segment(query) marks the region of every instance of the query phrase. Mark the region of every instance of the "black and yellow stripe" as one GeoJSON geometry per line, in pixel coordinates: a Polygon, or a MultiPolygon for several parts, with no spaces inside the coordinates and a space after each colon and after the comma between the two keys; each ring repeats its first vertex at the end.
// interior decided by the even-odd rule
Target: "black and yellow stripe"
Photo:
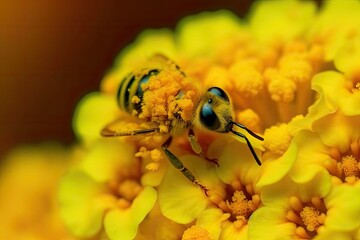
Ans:
{"type": "Polygon", "coordinates": [[[150,77],[158,74],[160,70],[156,69],[152,69],[147,71],[146,70],[142,70],[142,72],[146,72],[146,74],[138,74],[132,73],[127,76],[121,83],[118,90],[117,95],[117,101],[120,108],[120,109],[129,113],[132,113],[133,110],[140,110],[141,107],[141,103],[143,95],[142,84],[143,84],[149,81],[150,77]],[[139,97],[140,101],[139,103],[134,103],[130,100],[135,96],[139,97]]]}

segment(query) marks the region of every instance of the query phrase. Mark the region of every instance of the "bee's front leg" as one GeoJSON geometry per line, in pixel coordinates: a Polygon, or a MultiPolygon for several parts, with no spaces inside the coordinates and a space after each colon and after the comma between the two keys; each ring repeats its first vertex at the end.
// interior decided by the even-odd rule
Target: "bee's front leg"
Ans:
{"type": "Polygon", "coordinates": [[[203,190],[206,196],[208,196],[208,191],[210,190],[203,185],[202,185],[191,172],[190,170],[186,168],[183,164],[168,148],[169,144],[170,145],[172,139],[171,137],[163,144],[162,148],[168,158],[174,167],[181,171],[182,174],[193,183],[195,184],[203,190]]]}

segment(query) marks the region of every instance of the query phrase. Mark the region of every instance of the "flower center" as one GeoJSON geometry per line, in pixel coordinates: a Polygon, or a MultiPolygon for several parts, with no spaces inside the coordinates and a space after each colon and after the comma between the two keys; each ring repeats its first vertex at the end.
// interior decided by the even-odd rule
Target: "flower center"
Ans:
{"type": "Polygon", "coordinates": [[[329,154],[332,159],[325,162],[325,166],[329,173],[335,177],[336,182],[342,183],[345,182],[351,184],[358,182],[360,177],[360,147],[358,141],[354,141],[354,142],[350,144],[350,147],[348,151],[342,154],[338,148],[332,148],[329,154]]]}
{"type": "Polygon", "coordinates": [[[295,223],[297,227],[295,231],[295,234],[302,239],[310,239],[315,236],[324,223],[326,217],[325,212],[326,214],[326,208],[323,202],[323,200],[317,197],[314,197],[308,202],[303,203],[298,197],[292,196],[289,201],[291,208],[287,213],[286,218],[291,222],[295,223]]]}
{"type": "Polygon", "coordinates": [[[313,231],[318,228],[321,223],[320,220],[320,212],[313,207],[304,207],[302,211],[301,210],[300,215],[304,224],[306,225],[307,230],[312,231],[313,231]]]}
{"type": "Polygon", "coordinates": [[[338,165],[342,172],[345,177],[349,177],[354,176],[359,177],[359,171],[358,162],[357,160],[353,155],[343,156],[341,162],[338,162],[338,165]]]}
{"type": "Polygon", "coordinates": [[[218,195],[213,195],[209,197],[223,212],[230,213],[230,217],[229,220],[233,222],[235,228],[239,229],[243,226],[247,224],[249,218],[254,211],[258,208],[261,203],[261,200],[259,195],[255,193],[252,184],[242,185],[239,181],[235,181],[227,187],[227,193],[228,199],[224,199],[224,198],[218,195]]]}
{"type": "Polygon", "coordinates": [[[111,191],[117,198],[118,205],[119,207],[124,209],[130,207],[132,202],[141,191],[142,187],[138,181],[133,179],[124,179],[124,180],[120,182],[116,181],[111,181],[109,184],[111,191]]]}
{"type": "Polygon", "coordinates": [[[208,231],[205,229],[197,225],[196,225],[191,226],[191,227],[184,231],[182,238],[182,240],[209,240],[211,239],[208,231]]]}

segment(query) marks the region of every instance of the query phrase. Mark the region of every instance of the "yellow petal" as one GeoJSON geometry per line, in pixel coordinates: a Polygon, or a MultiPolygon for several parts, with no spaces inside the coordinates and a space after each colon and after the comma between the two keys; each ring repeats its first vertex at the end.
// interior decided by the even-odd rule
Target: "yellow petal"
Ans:
{"type": "Polygon", "coordinates": [[[190,57],[204,54],[209,55],[209,50],[213,49],[224,40],[237,34],[241,29],[240,21],[235,15],[228,11],[224,10],[220,10],[215,12],[204,12],[197,15],[187,17],[181,20],[176,30],[178,34],[177,38],[179,45],[180,52],[185,54],[190,57]]]}
{"type": "Polygon", "coordinates": [[[223,225],[223,229],[220,236],[220,239],[226,239],[239,240],[248,239],[248,225],[245,225],[240,228],[241,229],[236,228],[232,222],[228,221],[223,225]]]}
{"type": "Polygon", "coordinates": [[[71,231],[74,234],[79,237],[89,237],[93,236],[99,232],[102,226],[103,215],[104,215],[106,209],[110,207],[109,202],[102,199],[102,195],[106,194],[104,187],[93,180],[87,175],[79,171],[73,171],[66,175],[60,185],[59,198],[61,211],[60,213],[65,223],[71,231]]]}
{"type": "MultiPolygon", "coordinates": [[[[338,110],[342,106],[341,101],[348,101],[349,95],[347,88],[347,84],[343,75],[337,72],[333,71],[325,71],[314,76],[312,83],[312,89],[316,91],[319,95],[317,101],[313,105],[309,107],[308,113],[305,118],[298,117],[292,121],[292,125],[301,129],[312,129],[314,122],[329,114],[333,113],[338,110]]],[[[348,109],[356,109],[357,108],[352,106],[343,106],[348,109]]]]}
{"type": "Polygon", "coordinates": [[[275,240],[279,239],[286,240],[291,240],[293,235],[295,231],[296,226],[292,223],[285,221],[285,209],[279,209],[268,207],[263,207],[256,210],[252,215],[249,221],[248,227],[249,231],[248,236],[249,234],[249,239],[260,239],[275,240]]]}
{"type": "Polygon", "coordinates": [[[358,139],[360,135],[360,115],[350,116],[345,116],[339,111],[335,113],[328,115],[324,117],[320,120],[314,123],[314,130],[318,132],[322,142],[325,146],[336,147],[342,152],[346,152],[350,146],[351,142],[358,139]]]}
{"type": "Polygon", "coordinates": [[[293,145],[295,145],[298,150],[295,163],[290,173],[291,178],[298,183],[304,183],[309,181],[320,171],[324,171],[326,170],[322,167],[324,162],[329,159],[329,155],[326,151],[326,146],[322,142],[318,134],[305,130],[299,132],[293,139],[293,145]]]}
{"type": "MultiPolygon", "coordinates": [[[[221,141],[221,139],[214,142],[211,147],[214,150],[208,150],[212,152],[218,151],[220,153],[219,160],[219,166],[216,170],[218,177],[225,183],[230,183],[240,177],[240,181],[244,184],[254,183],[258,178],[261,171],[261,167],[257,165],[257,164],[254,158],[246,144],[235,140],[229,141],[221,141]]],[[[260,156],[259,151],[257,156],[260,156]]]]}
{"type": "Polygon", "coordinates": [[[121,53],[117,57],[116,62],[114,67],[116,68],[125,66],[126,67],[135,67],[147,60],[155,54],[163,54],[167,56],[172,59],[176,56],[175,54],[176,52],[174,38],[172,31],[168,29],[147,29],[139,34],[133,43],[124,48],[121,53]]]}
{"type": "Polygon", "coordinates": [[[325,221],[325,225],[330,229],[341,231],[352,231],[360,228],[360,206],[359,202],[360,196],[360,185],[351,186],[349,185],[343,184],[338,186],[333,187],[332,191],[329,196],[325,198],[325,204],[328,210],[327,212],[327,216],[325,221]]]}
{"type": "Polygon", "coordinates": [[[312,1],[301,1],[292,0],[288,1],[256,1],[252,6],[250,18],[250,24],[251,30],[258,40],[273,43],[276,42],[283,42],[301,36],[311,24],[314,18],[316,7],[315,3],[312,1]]]}
{"type": "Polygon", "coordinates": [[[318,92],[323,95],[326,101],[326,106],[322,105],[321,107],[319,104],[318,108],[324,107],[328,107],[328,109],[334,109],[341,108],[343,112],[347,115],[355,115],[360,114],[360,91],[355,90],[355,86],[353,86],[353,82],[344,75],[333,71],[329,71],[318,74],[314,77],[313,82],[313,88],[318,92]]]}
{"type": "Polygon", "coordinates": [[[359,29],[360,17],[359,13],[360,11],[360,2],[356,0],[328,0],[330,1],[325,1],[321,11],[314,22],[312,23],[312,27],[310,31],[310,35],[312,39],[323,44],[325,48],[325,61],[333,60],[336,54],[340,47],[355,35],[359,33],[359,29]]]}
{"type": "Polygon", "coordinates": [[[130,208],[125,210],[121,209],[114,209],[109,211],[106,215],[104,221],[105,230],[110,240],[127,240],[134,239],[137,233],[138,226],[144,219],[153,207],[155,203],[157,198],[157,194],[155,190],[151,187],[145,187],[140,193],[134,200],[130,208]]]}
{"type": "Polygon", "coordinates": [[[340,48],[335,57],[334,63],[337,69],[344,73],[348,75],[355,73],[358,69],[360,65],[358,59],[360,59],[360,36],[358,36],[353,39],[348,40],[344,45],[340,48]]]}
{"type": "MultiPolygon", "coordinates": [[[[89,175],[93,179],[98,182],[103,182],[111,180],[116,178],[116,175],[123,174],[125,171],[130,172],[129,168],[130,169],[137,168],[138,164],[138,160],[134,157],[135,151],[135,146],[128,143],[123,140],[116,139],[102,139],[97,141],[92,147],[83,159],[81,163],[81,169],[89,175]]],[[[125,174],[128,176],[132,174],[125,174]]]]}
{"type": "Polygon", "coordinates": [[[325,229],[325,230],[320,233],[315,237],[314,236],[314,240],[327,240],[331,239],[342,240],[349,240],[358,239],[353,237],[352,236],[350,233],[346,232],[333,231],[325,229]]]}
{"type": "Polygon", "coordinates": [[[297,146],[293,145],[295,144],[290,144],[290,145],[286,152],[280,157],[278,159],[266,161],[261,167],[263,169],[261,170],[262,174],[256,185],[256,188],[262,188],[265,186],[273,184],[280,180],[289,172],[295,161],[298,150],[297,146]]]}
{"type": "Polygon", "coordinates": [[[70,153],[60,146],[53,143],[46,143],[46,144],[17,147],[7,154],[4,158],[0,157],[0,239],[66,239],[71,237],[59,215],[59,206],[57,196],[59,182],[67,168],[71,159],[70,153]]]}
{"type": "MultiPolygon", "coordinates": [[[[161,211],[166,217],[178,223],[186,224],[194,220],[205,208],[208,202],[208,199],[202,190],[194,184],[189,181],[179,170],[174,167],[170,167],[163,179],[159,187],[159,198],[158,198],[161,211]]],[[[214,186],[211,182],[216,178],[214,172],[209,169],[205,160],[193,155],[188,155],[180,158],[183,163],[194,175],[201,183],[210,189],[214,186]]]]}
{"type": "Polygon", "coordinates": [[[205,229],[209,232],[211,239],[218,239],[220,235],[221,231],[221,227],[223,222],[224,221],[231,216],[230,215],[229,213],[223,213],[223,211],[217,208],[208,208],[210,209],[205,209],[199,216],[197,219],[196,224],[197,225],[205,229]]]}
{"type": "Polygon", "coordinates": [[[108,96],[95,92],[87,95],[81,99],[76,108],[73,119],[73,128],[76,135],[80,140],[86,143],[90,143],[97,139],[101,138],[100,132],[104,127],[115,119],[119,110],[118,109],[114,96],[108,96]]]}

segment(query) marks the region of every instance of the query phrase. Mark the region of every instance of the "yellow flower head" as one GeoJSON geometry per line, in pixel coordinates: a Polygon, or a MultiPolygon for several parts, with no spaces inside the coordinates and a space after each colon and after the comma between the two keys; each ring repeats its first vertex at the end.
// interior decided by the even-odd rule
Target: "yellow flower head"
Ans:
{"type": "Polygon", "coordinates": [[[112,70],[103,79],[100,92],[91,94],[83,99],[76,110],[73,124],[76,134],[82,141],[83,155],[77,167],[71,170],[62,182],[60,192],[61,212],[67,226],[78,237],[106,237],[114,239],[325,239],[330,236],[353,238],[359,237],[360,205],[354,200],[359,198],[360,111],[359,30],[360,5],[358,1],[328,0],[319,9],[313,1],[286,0],[282,1],[255,1],[246,22],[227,11],[208,12],[184,18],[175,30],[146,31],[119,55],[112,70]],[[216,101],[201,92],[212,87],[221,87],[229,96],[216,92],[216,101]],[[196,119],[205,114],[213,125],[207,127],[225,126],[223,132],[209,131],[204,122],[196,119]],[[236,126],[232,121],[241,123],[264,138],[263,142],[255,140],[240,125],[236,126]],[[126,136],[126,142],[118,139],[100,139],[101,130],[104,136],[126,136]],[[229,119],[217,122],[215,117],[226,115],[229,119]],[[261,167],[254,160],[254,153],[261,159],[261,167]],[[171,232],[154,226],[163,223],[171,232]],[[230,102],[231,110],[220,106],[230,102]],[[238,131],[236,136],[227,132],[238,131]]]}
{"type": "Polygon", "coordinates": [[[138,226],[149,212],[155,203],[157,194],[152,187],[147,187],[142,185],[141,180],[142,173],[140,163],[134,156],[135,152],[134,147],[121,141],[102,140],[95,143],[88,152],[85,151],[79,166],[69,172],[64,178],[60,186],[59,196],[61,208],[61,214],[65,223],[72,232],[78,237],[91,237],[104,235],[112,239],[133,239],[136,235],[138,226]]]}
{"type": "Polygon", "coordinates": [[[33,146],[25,146],[12,150],[5,158],[1,159],[0,176],[0,239],[58,239],[74,239],[68,232],[59,215],[59,208],[57,200],[57,193],[58,185],[62,176],[70,163],[71,156],[70,152],[55,144],[48,143],[43,145],[33,146]]]}

